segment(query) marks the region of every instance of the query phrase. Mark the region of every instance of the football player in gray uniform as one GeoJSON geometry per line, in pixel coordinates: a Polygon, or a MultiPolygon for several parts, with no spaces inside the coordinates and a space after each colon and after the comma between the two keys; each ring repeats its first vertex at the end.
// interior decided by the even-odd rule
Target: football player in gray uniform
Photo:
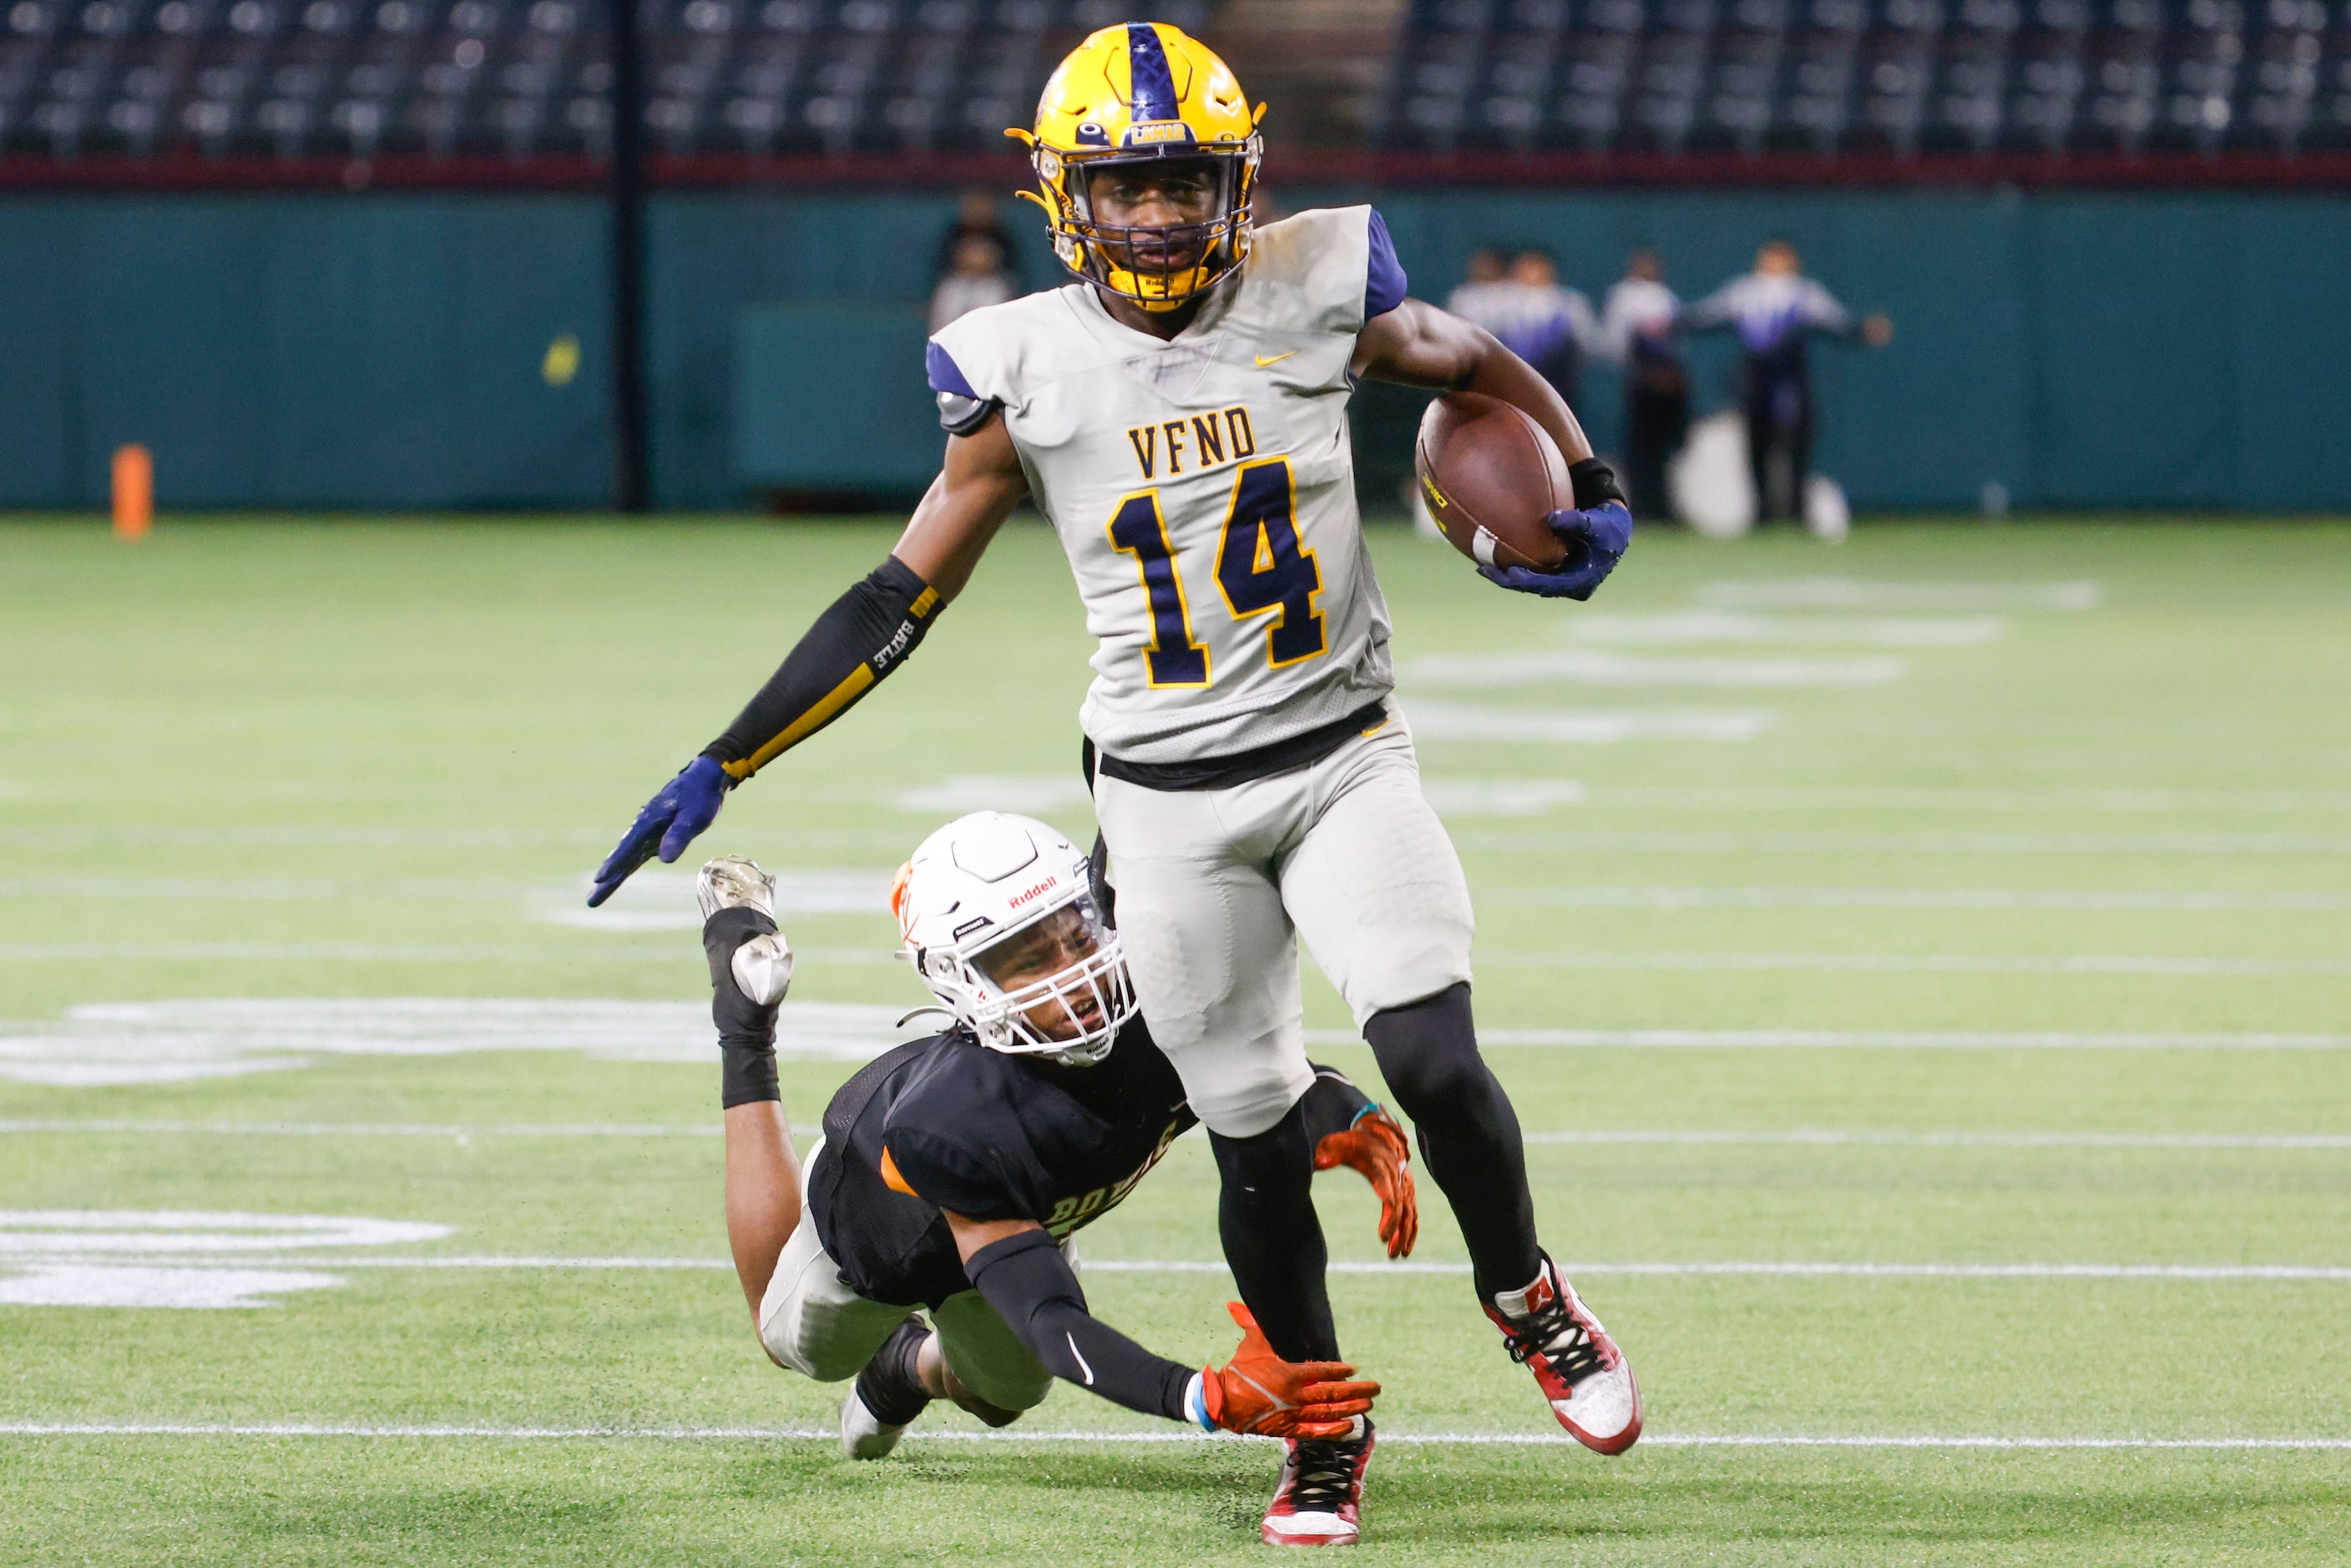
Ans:
{"type": "Polygon", "coordinates": [[[1626,1358],[1540,1247],[1516,1113],[1477,1048],[1470,998],[1471,904],[1458,854],[1421,791],[1410,733],[1393,704],[1387,619],[1355,512],[1344,408],[1358,376],[1493,395],[1526,412],[1567,459],[1575,505],[1549,518],[1568,551],[1555,571],[1480,567],[1500,588],[1586,599],[1625,551],[1632,523],[1619,487],[1551,384],[1485,330],[1409,297],[1384,222],[1368,206],[1315,211],[1253,227],[1258,118],[1220,58],[1169,25],[1138,23],[1098,31],[1048,81],[1029,141],[1067,287],[970,312],[932,340],[928,369],[948,434],[945,465],[888,559],[822,615],[733,724],[653,799],[597,874],[593,904],[654,853],[670,862],[715,819],[726,791],[837,717],[912,655],[1018,501],[1033,500],[1064,545],[1099,648],[1081,721],[1116,919],[1143,1014],[1210,1134],[1223,1179],[1219,1230],[1241,1294],[1278,1354],[1298,1362],[1339,1360],[1310,1180],[1299,937],[1345,998],[1463,1231],[1480,1303],[1566,1430],[1596,1452],[1622,1453],[1641,1431],[1639,1394],[1626,1358]]]}

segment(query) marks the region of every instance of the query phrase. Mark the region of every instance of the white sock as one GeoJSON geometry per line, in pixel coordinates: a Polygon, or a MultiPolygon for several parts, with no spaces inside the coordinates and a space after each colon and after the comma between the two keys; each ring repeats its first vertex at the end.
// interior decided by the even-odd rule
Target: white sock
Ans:
{"type": "Polygon", "coordinates": [[[1493,1299],[1496,1308],[1507,1317],[1516,1320],[1530,1316],[1540,1305],[1555,1294],[1550,1264],[1546,1262],[1542,1269],[1528,1285],[1518,1290],[1496,1293],[1493,1299]]]}

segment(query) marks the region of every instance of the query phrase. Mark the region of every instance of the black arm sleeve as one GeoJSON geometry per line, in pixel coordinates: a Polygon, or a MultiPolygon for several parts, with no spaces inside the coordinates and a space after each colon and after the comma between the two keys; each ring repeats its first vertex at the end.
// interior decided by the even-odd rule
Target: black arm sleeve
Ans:
{"type": "Polygon", "coordinates": [[[1050,1234],[1040,1228],[1021,1232],[982,1249],[967,1260],[967,1274],[980,1293],[1052,1374],[1130,1408],[1178,1420],[1186,1419],[1185,1395],[1195,1370],[1155,1354],[1090,1315],[1081,1285],[1050,1234]]]}
{"type": "Polygon", "coordinates": [[[722,735],[702,751],[736,780],[748,778],[775,757],[831,722],[913,653],[943,605],[940,594],[893,556],[845,593],[816,621],[777,671],[722,735]]]}
{"type": "Polygon", "coordinates": [[[720,910],[705,923],[705,943],[714,992],[712,1011],[722,1054],[722,1107],[780,1099],[774,1039],[779,1004],[758,1004],[744,994],[733,977],[732,959],[737,947],[759,935],[775,933],[774,920],[756,909],[737,907],[720,910]]]}
{"type": "Polygon", "coordinates": [[[1337,1069],[1312,1063],[1315,1078],[1301,1101],[1311,1147],[1319,1145],[1323,1137],[1350,1129],[1366,1112],[1379,1107],[1337,1069]]]}

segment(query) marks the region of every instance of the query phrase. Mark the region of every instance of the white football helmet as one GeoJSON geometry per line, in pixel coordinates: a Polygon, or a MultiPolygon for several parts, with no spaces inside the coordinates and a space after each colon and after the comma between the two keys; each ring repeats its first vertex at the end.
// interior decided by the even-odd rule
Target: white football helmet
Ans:
{"type": "Polygon", "coordinates": [[[1093,895],[1086,854],[1051,827],[1029,818],[983,810],[959,819],[931,834],[900,870],[890,893],[908,957],[943,1005],[986,1046],[1009,1054],[1038,1055],[1069,1065],[1097,1063],[1109,1053],[1118,1031],[1138,1010],[1119,940],[1093,895]]]}

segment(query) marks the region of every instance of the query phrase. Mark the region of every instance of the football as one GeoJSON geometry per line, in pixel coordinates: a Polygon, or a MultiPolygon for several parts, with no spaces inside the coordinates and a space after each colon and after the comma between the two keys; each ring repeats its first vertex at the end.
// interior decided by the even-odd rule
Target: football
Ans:
{"type": "Polygon", "coordinates": [[[1568,551],[1544,522],[1549,514],[1573,505],[1566,464],[1552,437],[1528,414],[1497,397],[1457,391],[1430,402],[1420,425],[1414,455],[1417,486],[1433,517],[1454,547],[1481,564],[1554,570],[1568,551]]]}

